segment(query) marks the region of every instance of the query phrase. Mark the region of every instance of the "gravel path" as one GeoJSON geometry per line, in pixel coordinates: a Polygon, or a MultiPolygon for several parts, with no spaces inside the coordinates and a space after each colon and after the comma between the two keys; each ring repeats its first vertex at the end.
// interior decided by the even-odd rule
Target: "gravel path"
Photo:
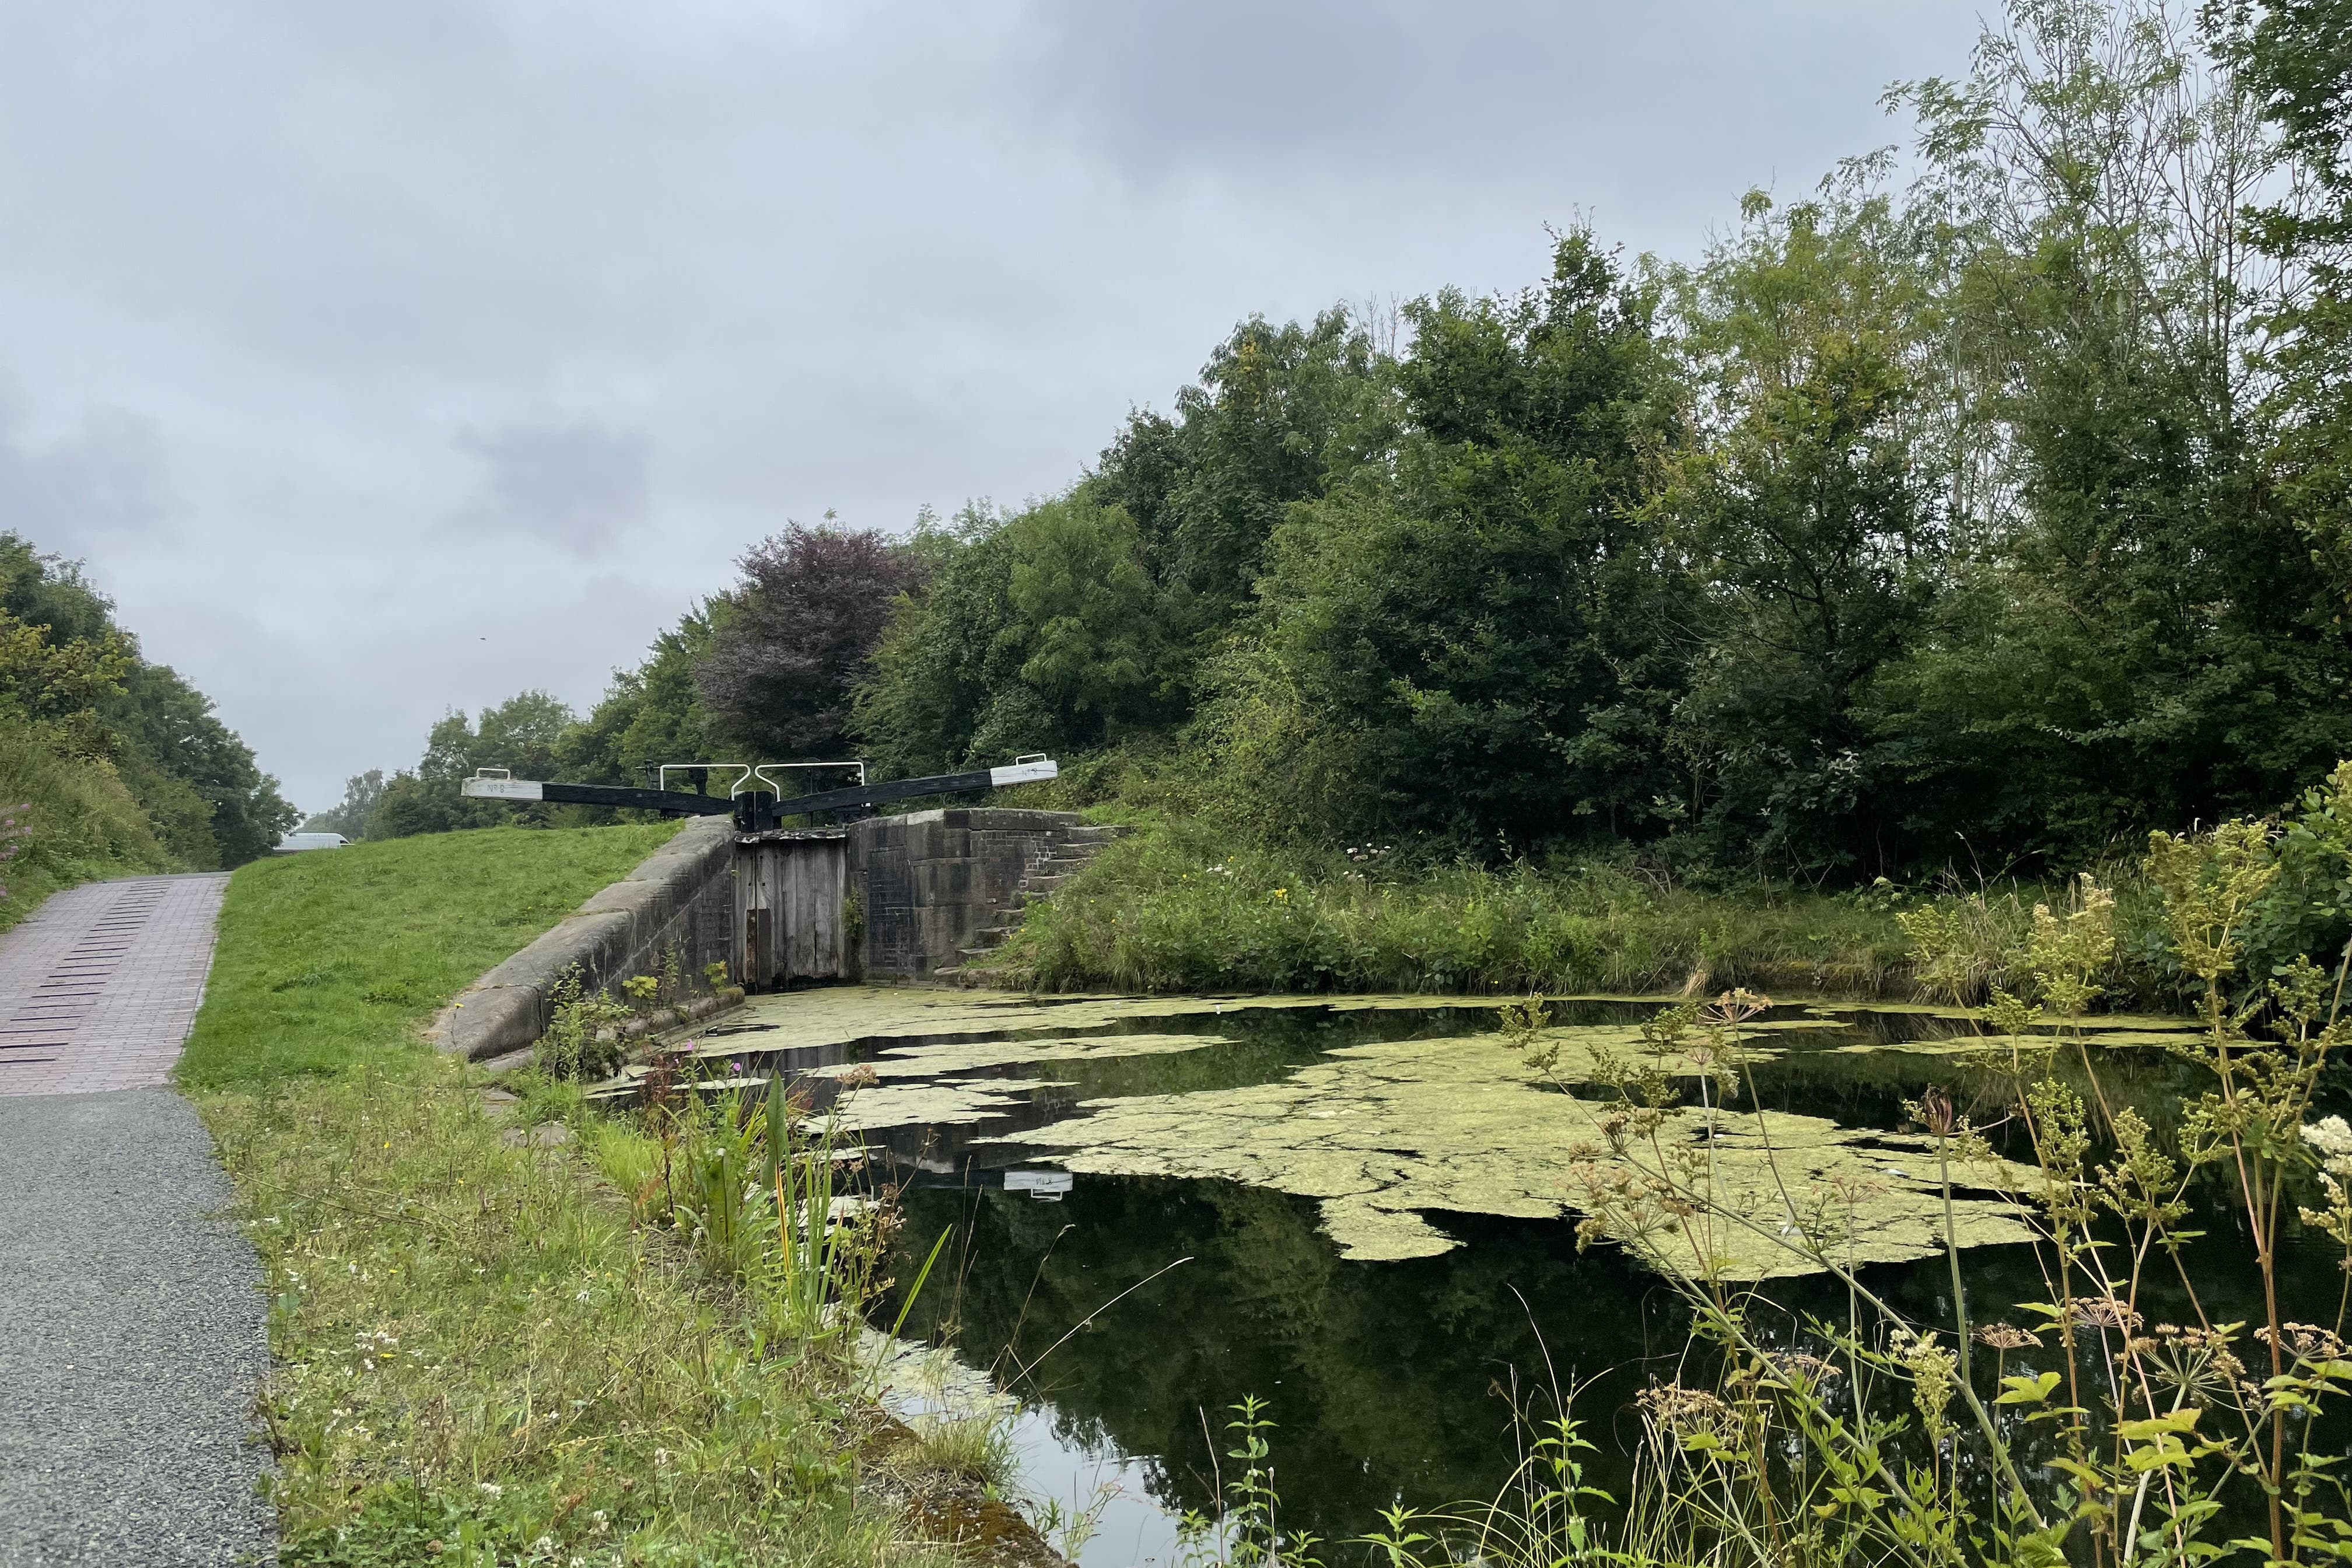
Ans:
{"type": "Polygon", "coordinates": [[[256,1489],[266,1455],[252,1440],[251,1404],[268,1361],[259,1268],[248,1241],[219,1215],[232,1195],[208,1133],[187,1101],[161,1085],[99,1092],[46,1092],[28,1082],[156,1080],[185,1036],[209,955],[218,879],[150,879],[75,890],[0,942],[0,1007],[70,1027],[45,1032],[39,1065],[0,1048],[0,1568],[92,1564],[163,1568],[274,1561],[275,1518],[256,1489]]]}

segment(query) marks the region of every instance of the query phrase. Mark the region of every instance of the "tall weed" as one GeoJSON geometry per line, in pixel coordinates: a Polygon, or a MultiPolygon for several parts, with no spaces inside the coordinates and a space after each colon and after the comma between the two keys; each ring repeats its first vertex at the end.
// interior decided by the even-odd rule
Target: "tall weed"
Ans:
{"type": "MultiPolygon", "coordinates": [[[[2299,953],[2250,975],[2254,935],[2341,910],[2290,908],[2352,879],[2352,833],[2322,846],[2332,864],[2274,824],[2240,819],[2189,836],[2152,835],[2142,871],[2160,901],[2170,959],[2195,985],[2202,1029],[2172,1048],[2204,1078],[2166,1132],[2108,1097],[2105,1058],[2075,1025],[2102,996],[2118,959],[2118,900],[2096,876],[2033,908],[2021,942],[1987,973],[1991,1026],[1982,1065],[2007,1077],[1999,1115],[2021,1128],[2032,1162],[2021,1172],[1994,1158],[1989,1140],[1937,1086],[1907,1109],[1940,1174],[1949,1293],[1924,1317],[1844,1260],[1838,1212],[1794,1173],[1760,1210],[1717,1197],[1710,1138],[1695,1143],[1675,1131],[1685,1083],[1755,1093],[1738,1062],[1741,1030],[1765,1000],[1733,991],[1707,1008],[1670,1009],[1647,1031],[1679,1064],[1623,1072],[1580,1188],[1580,1240],[1637,1241],[1671,1258],[1698,1338],[1717,1352],[1715,1378],[1655,1385],[1636,1403],[1641,1436],[1631,1494],[1620,1508],[1580,1487],[1579,1429],[1563,1406],[1530,1474],[1491,1503],[1427,1514],[1396,1511],[1369,1542],[1396,1568],[1444,1563],[1749,1564],[2193,1564],[2231,1556],[2282,1565],[2352,1559],[2352,1492],[2341,1469],[2352,1367],[2342,1300],[2331,1323],[2294,1321],[2280,1298],[2279,1248],[2293,1227],[2334,1248],[2352,1279],[2352,1128],[2315,1105],[2352,1038],[2352,942],[2327,970],[2299,953]],[[2044,1299],[2020,1306],[2021,1322],[1985,1322],[1971,1313],[1951,1196],[1956,1184],[2007,1190],[2033,1228],[2044,1299]],[[1847,1312],[1788,1333],[1716,1261],[1727,1226],[1763,1238],[1843,1283],[1847,1312]],[[2222,1192],[2245,1243],[2235,1279],[2211,1248],[2188,1266],[2191,1189],[2222,1192]],[[2020,1051],[2020,1031],[2056,1026],[2062,1051],[2020,1051]],[[2260,1303],[2252,1323],[2222,1321],[2225,1298],[2260,1303]],[[2186,1303],[2179,1322],[2154,1321],[2160,1299],[2186,1303]]],[[[1920,972],[1955,986],[1969,976],[1967,921],[1912,916],[1920,972]]],[[[2352,818],[2352,766],[2307,799],[2305,818],[2352,818]]]]}
{"type": "Polygon", "coordinates": [[[1048,902],[1033,908],[1020,932],[988,969],[1001,982],[1045,989],[1655,993],[1745,984],[1877,996],[1909,985],[1904,935],[1882,900],[1760,885],[1725,894],[1694,889],[1621,858],[1511,864],[1497,870],[1461,862],[1408,866],[1376,844],[1328,854],[1234,849],[1204,824],[1183,819],[1153,824],[1109,847],[1048,902]]]}

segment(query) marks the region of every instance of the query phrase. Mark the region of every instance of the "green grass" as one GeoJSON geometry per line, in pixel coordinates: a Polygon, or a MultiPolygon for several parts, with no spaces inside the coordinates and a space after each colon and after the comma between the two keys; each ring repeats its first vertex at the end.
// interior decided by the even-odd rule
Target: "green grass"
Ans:
{"type": "Polygon", "coordinates": [[[755,1303],[682,1236],[643,1224],[566,1134],[607,1132],[571,1087],[526,1075],[520,1104],[494,1114],[479,1069],[426,1049],[416,1028],[455,993],[635,865],[674,831],[659,825],[568,830],[485,830],[415,837],[249,865],[232,879],[207,997],[181,1073],[214,1132],[266,1274],[274,1366],[260,1405],[278,1464],[270,1482],[288,1568],[409,1564],[819,1564],[855,1568],[942,1561],[906,1523],[921,1459],[858,1391],[836,1348],[761,1331],[755,1303]]]}
{"type": "Polygon", "coordinates": [[[1876,996],[1909,983],[1895,894],[1833,895],[1766,887],[1727,892],[1668,886],[1617,860],[1491,868],[1453,864],[1400,868],[1389,857],[1235,850],[1206,826],[1181,820],[1150,824],[1104,851],[1047,904],[1035,908],[993,969],[1008,982],[1052,989],[1467,992],[1646,992],[1738,985],[1876,996]]]}
{"type": "Polygon", "coordinates": [[[29,829],[14,858],[0,867],[0,882],[8,891],[0,901],[0,931],[22,921],[50,894],[89,880],[179,868],[155,836],[150,821],[110,764],[100,760],[64,758],[28,727],[0,721],[0,809],[29,829]]]}
{"type": "Polygon", "coordinates": [[[488,829],[418,837],[273,858],[240,868],[229,884],[208,991],[179,1069],[184,1085],[202,1089],[325,1073],[419,1050],[416,1029],[466,984],[549,928],[667,840],[675,823],[566,830],[488,829]]]}
{"type": "MultiPolygon", "coordinates": [[[[1929,905],[1948,912],[1979,959],[1958,1000],[1981,1001],[1988,984],[2018,984],[2004,967],[2022,942],[2037,901],[2064,902],[2063,890],[2019,881],[1982,889],[1875,887],[1833,893],[1759,881],[1709,889],[1676,883],[1623,856],[1487,868],[1462,864],[1409,865],[1383,853],[1243,849],[1198,819],[1150,819],[1099,855],[1027,919],[984,972],[998,984],[1047,990],[1622,994],[1714,993],[1739,985],[1773,994],[1872,998],[1912,994],[1916,983],[1901,916],[1929,905]]],[[[2111,1005],[2177,1006],[2177,966],[2168,966],[2154,895],[2129,868],[2106,869],[2119,894],[2119,954],[2101,978],[2111,1005]]]]}
{"type": "Polygon", "coordinates": [[[876,1429],[832,1367],[744,1333],[740,1304],[670,1238],[632,1224],[629,1210],[567,1147],[523,1147],[486,1114],[471,1074],[457,1063],[414,1055],[353,1071],[203,1097],[268,1276],[274,1368],[261,1407],[278,1462],[273,1487],[288,1565],[596,1563],[884,1563],[925,1559],[860,1486],[876,1429]]]}

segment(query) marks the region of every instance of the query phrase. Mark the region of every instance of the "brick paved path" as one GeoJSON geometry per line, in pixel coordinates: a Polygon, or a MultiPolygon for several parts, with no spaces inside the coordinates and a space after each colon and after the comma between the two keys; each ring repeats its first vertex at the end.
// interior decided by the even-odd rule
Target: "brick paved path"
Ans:
{"type": "Polygon", "coordinates": [[[261,1271],[249,1241],[223,1214],[234,1197],[204,1122],[167,1082],[203,994],[226,876],[152,877],[84,886],[56,896],[0,942],[0,1568],[227,1568],[275,1561],[275,1513],[256,1488],[267,1463],[251,1416],[268,1359],[261,1271]]]}
{"type": "Polygon", "coordinates": [[[88,884],[51,897],[33,916],[0,939],[0,1096],[74,1093],[164,1084],[187,1035],[202,994],[214,945],[215,919],[227,878],[218,873],[147,878],[88,884]]]}

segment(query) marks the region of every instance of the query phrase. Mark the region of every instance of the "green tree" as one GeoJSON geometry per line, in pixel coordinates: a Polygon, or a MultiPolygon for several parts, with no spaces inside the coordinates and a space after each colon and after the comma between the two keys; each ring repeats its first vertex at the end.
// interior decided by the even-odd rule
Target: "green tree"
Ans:
{"type": "Polygon", "coordinates": [[[1289,504],[1322,496],[1333,476],[1351,471],[1365,455],[1386,445],[1391,415],[1382,363],[1365,327],[1343,308],[1334,308],[1306,325],[1250,318],[1212,353],[1197,382],[1179,390],[1174,420],[1135,415],[1087,484],[1100,503],[1122,509],[1138,528],[1145,556],[1168,601],[1161,618],[1192,646],[1171,645],[1182,662],[1164,674],[1179,685],[1191,663],[1249,607],[1269,541],[1289,504]]]}
{"type": "Polygon", "coordinates": [[[1746,199],[1743,227],[1680,282],[1683,351],[1689,363],[1696,431],[1660,504],[1668,530],[1696,576],[1692,685],[1675,712],[1675,751],[1691,767],[1687,809],[1712,858],[1814,870],[1864,864],[1883,871],[1889,845],[1871,842],[1881,814],[1866,698],[1879,668],[1898,655],[1937,592],[1942,550],[1936,447],[1914,375],[1933,342],[1934,243],[1870,185],[1867,166],[1828,184],[1821,198],[1778,210],[1760,191],[1746,199]]]}
{"type": "Polygon", "coordinates": [[[733,602],[719,595],[689,609],[674,627],[658,634],[646,658],[634,669],[617,671],[593,710],[562,740],[558,776],[583,783],[649,784],[660,764],[718,760],[695,677],[696,668],[709,656],[717,626],[733,602]]]}
{"type": "Polygon", "coordinates": [[[115,623],[112,606],[75,564],[43,553],[18,534],[0,531],[0,617],[11,662],[26,692],[19,709],[68,757],[106,761],[149,819],[149,826],[170,855],[192,868],[232,867],[266,852],[298,816],[239,738],[217,721],[211,701],[175,672],[142,658],[136,640],[115,623]]]}
{"type": "Polygon", "coordinates": [[[1055,729],[1066,743],[1097,744],[1122,724],[1145,725],[1163,715],[1159,597],[1145,565],[1142,538],[1134,521],[1120,506],[1098,507],[1076,496],[1034,506],[1006,526],[1012,558],[1008,592],[1024,656],[1019,676],[1053,715],[1055,729]]]}
{"type": "Polygon", "coordinates": [[[335,832],[354,840],[365,837],[369,823],[388,785],[382,769],[371,769],[347,778],[343,798],[333,807],[311,816],[300,824],[300,832],[335,832]]]}
{"type": "Polygon", "coordinates": [[[2268,399],[2275,444],[2268,457],[2285,500],[2342,599],[2352,602],[2352,0],[2275,0],[2272,4],[2234,5],[2221,13],[2220,42],[2245,89],[2278,137],[2278,162],[2294,176],[2284,193],[2250,211],[2246,232],[2263,253],[2282,268],[2262,364],[2275,376],[2268,399]]]}
{"type": "Polygon", "coordinates": [[[1012,600],[1013,548],[1001,518],[983,502],[973,502],[945,525],[928,510],[919,516],[908,547],[925,562],[921,588],[898,595],[874,654],[871,672],[856,694],[854,721],[884,776],[912,776],[957,769],[972,757],[980,732],[1028,734],[1027,716],[1037,719],[1035,746],[1055,747],[1060,737],[1043,732],[1045,717],[1018,673],[1026,658],[1012,600]]]}
{"type": "Polygon", "coordinates": [[[1613,259],[1580,231],[1559,238],[1547,287],[1477,302],[1449,292],[1410,307],[1413,349],[1394,369],[1405,433],[1390,460],[1365,465],[1320,500],[1295,505],[1275,538],[1254,634],[1218,664],[1216,704],[1197,732],[1231,778],[1252,781],[1264,827],[1323,836],[1419,832],[1483,852],[1582,832],[1640,832],[1672,790],[1662,735],[1683,675],[1665,634],[1676,587],[1640,513],[1669,410],[1652,280],[1623,278],[1613,259]]]}
{"type": "Polygon", "coordinates": [[[1951,353],[1964,364],[1999,473],[1979,514],[1959,520],[1954,587],[1884,686],[1885,757],[1905,777],[1912,842],[1952,847],[1958,835],[2014,853],[2064,856],[2152,825],[2270,808],[2352,743],[2352,714],[2344,707],[2352,648],[2293,519],[2263,472],[2260,362],[2277,272],[2245,243],[2245,219],[2274,161],[2248,86],[2168,7],[2145,0],[2113,5],[2019,0],[2006,27],[1986,36],[1970,78],[1909,88],[1930,172],[1920,195],[1938,205],[1969,249],[1954,293],[1951,353]]]}
{"type": "Polygon", "coordinates": [[[545,826],[557,819],[560,808],[543,805],[518,806],[504,802],[473,799],[460,795],[460,782],[483,767],[508,768],[516,777],[544,780],[554,776],[575,718],[567,706],[543,690],[528,690],[481,711],[477,721],[454,710],[433,726],[416,770],[400,772],[386,784],[367,825],[367,837],[382,839],[497,825],[545,826]]]}

